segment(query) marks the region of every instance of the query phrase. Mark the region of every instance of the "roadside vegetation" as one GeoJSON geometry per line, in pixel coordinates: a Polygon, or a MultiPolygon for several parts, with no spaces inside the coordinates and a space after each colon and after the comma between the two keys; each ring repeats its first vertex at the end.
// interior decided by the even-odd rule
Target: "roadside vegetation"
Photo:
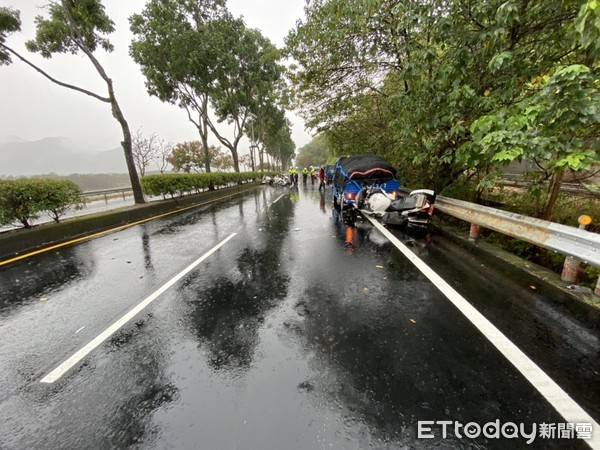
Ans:
{"type": "Polygon", "coordinates": [[[282,167],[293,158],[295,146],[291,138],[291,125],[285,116],[285,109],[288,105],[281,52],[259,30],[248,28],[243,20],[232,15],[222,0],[211,0],[200,2],[185,0],[149,0],[140,14],[135,14],[129,19],[134,37],[129,52],[144,74],[148,93],[164,102],[173,104],[186,111],[191,124],[197,129],[204,154],[204,172],[211,172],[211,158],[208,137],[212,134],[224,148],[229,149],[233,170],[240,173],[239,143],[244,134],[252,144],[251,165],[254,171],[268,153],[282,167]],[[216,125],[223,122],[230,125],[227,135],[220,131],[216,125]]]}
{"type": "Polygon", "coordinates": [[[31,222],[42,214],[47,214],[57,223],[70,209],[80,209],[84,203],[81,188],[75,183],[67,179],[59,180],[44,178],[22,178],[14,180],[0,180],[0,225],[19,224],[26,228],[31,228],[31,222]]]}
{"type": "Polygon", "coordinates": [[[212,187],[226,187],[252,181],[260,180],[266,175],[273,175],[278,172],[213,172],[209,173],[181,173],[154,175],[148,175],[142,178],[142,187],[145,194],[153,196],[163,196],[163,198],[181,196],[186,194],[197,193],[212,187]]]}
{"type": "MultiPolygon", "coordinates": [[[[432,188],[440,194],[576,226],[579,215],[588,214],[595,220],[589,230],[600,231],[600,202],[592,186],[598,182],[600,139],[600,1],[592,1],[442,0],[397,2],[384,0],[325,0],[307,3],[305,18],[286,37],[287,54],[296,61],[290,71],[295,103],[310,127],[320,132],[317,138],[298,153],[309,156],[325,139],[330,156],[375,152],[396,166],[400,180],[409,187],[432,188]],[[507,164],[525,166],[520,189],[501,188],[507,164]],[[565,193],[561,187],[568,180],[593,189],[586,195],[565,193]]],[[[484,231],[483,235],[520,256],[559,271],[564,257],[498,234],[484,231]]],[[[583,276],[588,283],[596,282],[598,271],[587,267],[583,276]]]]}
{"type": "Polygon", "coordinates": [[[48,80],[61,87],[81,93],[109,105],[112,115],[119,124],[123,138],[121,143],[136,204],[144,201],[138,176],[133,159],[131,133],[124,113],[119,104],[112,80],[98,58],[98,51],[112,52],[114,48],[107,36],[114,32],[114,22],[106,15],[103,5],[98,1],[74,2],[64,0],[49,3],[45,8],[46,17],[40,15],[35,18],[36,30],[35,38],[27,41],[25,45],[28,52],[37,53],[48,59],[56,55],[68,53],[86,58],[102,80],[105,90],[96,92],[56,79],[29,58],[25,57],[23,51],[18,51],[6,44],[6,36],[21,30],[20,10],[0,6],[0,64],[11,64],[14,57],[26,64],[48,80]]]}
{"type": "MultiPolygon", "coordinates": [[[[284,167],[294,158],[295,145],[291,137],[291,122],[285,117],[289,102],[281,51],[258,30],[247,27],[243,19],[234,17],[223,0],[192,1],[188,0],[147,0],[141,12],[130,17],[130,28],[134,36],[130,46],[130,57],[138,63],[145,78],[148,95],[186,110],[190,124],[198,130],[203,171],[207,173],[214,169],[241,171],[243,166],[249,165],[253,171],[273,166],[284,167]],[[243,136],[250,140],[251,148],[248,162],[238,154],[243,136]],[[209,135],[230,153],[224,156],[220,149],[208,144],[209,135]],[[225,133],[218,124],[228,125],[225,133]]],[[[169,168],[169,155],[175,164],[178,145],[160,139],[154,134],[144,136],[140,129],[132,135],[125,113],[117,100],[117,88],[98,58],[99,52],[111,53],[114,49],[109,37],[115,30],[115,24],[107,14],[101,0],[72,1],[56,0],[40,8],[41,14],[35,18],[35,36],[26,42],[25,49],[17,49],[9,43],[10,35],[21,31],[21,19],[19,9],[0,6],[0,66],[11,64],[15,61],[25,64],[56,85],[79,92],[106,104],[122,130],[122,145],[135,202],[144,203],[140,179],[153,162],[161,174],[169,168]],[[26,51],[50,58],[59,54],[69,54],[87,59],[103,82],[103,89],[96,92],[58,80],[46,71],[37,59],[28,57],[26,51]]]]}
{"type": "MultiPolygon", "coordinates": [[[[254,171],[288,167],[296,153],[286,109],[294,107],[318,135],[299,151],[296,164],[301,167],[322,163],[338,155],[375,153],[395,165],[403,185],[435,189],[439,194],[502,207],[523,214],[576,226],[578,215],[589,214],[594,220],[591,231],[598,231],[600,207],[597,193],[600,143],[600,2],[596,0],[407,0],[307,0],[304,16],[288,34],[283,50],[275,47],[266,37],[231,14],[223,0],[149,0],[129,21],[133,37],[129,50],[144,75],[147,94],[186,111],[190,123],[198,132],[199,141],[171,143],[139,131],[132,136],[111,80],[94,53],[114,50],[108,37],[115,29],[100,0],[73,1],[61,0],[50,3],[36,20],[36,35],[26,43],[26,50],[48,58],[61,53],[84,56],[94,66],[105,87],[104,92],[94,92],[58,81],[9,45],[10,35],[21,30],[19,10],[0,6],[0,66],[20,60],[54,83],[106,103],[123,131],[123,148],[136,203],[143,203],[142,184],[146,194],[172,196],[219,184],[222,177],[240,182],[232,175],[247,167],[254,171]],[[520,189],[501,188],[507,165],[519,163],[525,168],[520,189]],[[565,181],[577,182],[593,191],[586,196],[566,194],[562,189],[565,181]],[[153,163],[161,174],[171,167],[178,173],[157,178],[147,172],[153,163]],[[251,142],[247,159],[238,153],[243,136],[251,142]],[[209,145],[209,136],[215,137],[220,147],[209,145]],[[228,125],[227,135],[220,131],[219,123],[228,125]]],[[[43,209],[32,193],[29,208],[5,201],[1,221],[18,221],[28,227],[29,218],[48,210],[58,219],[62,210],[43,209]]],[[[527,244],[510,242],[506,237],[496,239],[515,252],[551,267],[557,258],[527,244]]],[[[36,184],[31,180],[26,190],[36,194],[36,184]]],[[[14,184],[1,197],[7,199],[14,184]]]]}
{"type": "MultiPolygon", "coordinates": [[[[0,225],[10,225],[31,228],[32,221],[44,214],[50,216],[57,224],[68,211],[80,209],[84,206],[85,201],[82,190],[76,183],[69,179],[32,177],[33,178],[0,179],[0,225]]],[[[179,197],[202,192],[208,189],[217,189],[259,180],[266,175],[274,175],[278,172],[265,171],[263,172],[221,172],[199,173],[175,173],[146,175],[141,178],[141,185],[145,196],[179,197]]]]}
{"type": "Polygon", "coordinates": [[[511,162],[526,162],[539,169],[533,176],[539,177],[545,189],[539,195],[543,205],[536,216],[552,219],[561,185],[566,175],[594,169],[600,148],[600,4],[596,1],[531,1],[501,0],[447,1],[326,0],[307,3],[305,19],[299,22],[286,38],[287,54],[297,62],[290,70],[296,105],[309,125],[327,138],[330,155],[376,153],[398,167],[400,176],[409,186],[430,187],[441,193],[455,185],[471,185],[479,200],[494,190],[505,166],[511,162]]]}

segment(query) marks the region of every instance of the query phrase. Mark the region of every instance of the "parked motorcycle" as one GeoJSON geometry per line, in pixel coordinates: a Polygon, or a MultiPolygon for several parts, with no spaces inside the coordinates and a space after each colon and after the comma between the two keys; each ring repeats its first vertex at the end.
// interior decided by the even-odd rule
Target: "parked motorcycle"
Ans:
{"type": "Polygon", "coordinates": [[[365,186],[357,193],[354,206],[365,214],[379,217],[382,222],[387,225],[397,226],[410,225],[424,226],[429,223],[434,210],[434,205],[436,196],[434,190],[422,189],[411,191],[407,197],[398,197],[385,191],[381,187],[365,186]]]}
{"type": "Polygon", "coordinates": [[[291,182],[288,175],[284,174],[279,174],[274,177],[274,184],[280,186],[287,186],[291,184],[291,182]]]}

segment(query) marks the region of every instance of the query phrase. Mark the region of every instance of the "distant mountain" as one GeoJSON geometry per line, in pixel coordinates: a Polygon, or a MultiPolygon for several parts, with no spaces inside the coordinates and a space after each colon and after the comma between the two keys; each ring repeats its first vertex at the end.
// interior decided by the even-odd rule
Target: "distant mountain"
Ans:
{"type": "Polygon", "coordinates": [[[0,145],[1,145],[9,143],[26,142],[26,140],[19,137],[19,136],[14,135],[11,135],[7,136],[0,136],[0,145]]]}
{"type": "Polygon", "coordinates": [[[24,176],[50,173],[52,172],[63,175],[74,173],[126,173],[127,171],[122,149],[118,148],[104,151],[86,151],[66,137],[50,137],[34,141],[28,141],[15,136],[0,137],[0,175],[24,176]]]}

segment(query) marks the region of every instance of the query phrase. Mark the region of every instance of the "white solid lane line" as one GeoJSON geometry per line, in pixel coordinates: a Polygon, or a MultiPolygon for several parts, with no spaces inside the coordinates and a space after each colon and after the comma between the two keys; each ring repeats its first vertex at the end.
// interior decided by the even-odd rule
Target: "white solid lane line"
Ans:
{"type": "Polygon", "coordinates": [[[284,194],[281,194],[277,199],[273,201],[271,205],[275,204],[275,203],[283,197],[284,197],[284,194]]]}
{"type": "Polygon", "coordinates": [[[499,330],[444,280],[379,222],[371,217],[363,215],[432,282],[487,339],[508,359],[536,389],[556,410],[569,423],[589,423],[593,426],[592,439],[584,441],[593,449],[600,450],[600,425],[537,365],[514,344],[499,330]]]}
{"type": "Polygon", "coordinates": [[[42,383],[52,383],[57,380],[86,356],[108,338],[122,327],[130,320],[183,277],[234,237],[237,233],[233,233],[188,266],[182,271],[132,309],[122,317],[115,322],[99,335],[65,361],[41,380],[42,383]]]}

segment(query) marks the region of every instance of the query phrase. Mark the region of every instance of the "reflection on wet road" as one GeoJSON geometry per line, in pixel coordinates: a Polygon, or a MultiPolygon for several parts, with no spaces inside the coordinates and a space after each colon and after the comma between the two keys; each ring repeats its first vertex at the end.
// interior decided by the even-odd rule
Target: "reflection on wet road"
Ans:
{"type": "MultiPolygon", "coordinates": [[[[330,194],[302,184],[298,189],[264,187],[216,206],[207,206],[24,261],[0,270],[0,448],[240,448],[244,449],[325,448],[587,448],[582,439],[537,439],[529,446],[524,439],[460,438],[453,431],[444,439],[438,429],[433,440],[417,438],[418,420],[474,422],[559,423],[565,422],[512,366],[411,263],[366,221],[348,225],[331,206],[330,194]],[[181,280],[53,385],[42,385],[38,380],[230,233],[238,235],[181,280]]],[[[471,272],[472,257],[437,236],[397,234],[569,392],[597,421],[600,412],[597,384],[600,379],[599,334],[588,311],[571,311],[559,301],[533,294],[505,274],[488,271],[471,272]]]]}

